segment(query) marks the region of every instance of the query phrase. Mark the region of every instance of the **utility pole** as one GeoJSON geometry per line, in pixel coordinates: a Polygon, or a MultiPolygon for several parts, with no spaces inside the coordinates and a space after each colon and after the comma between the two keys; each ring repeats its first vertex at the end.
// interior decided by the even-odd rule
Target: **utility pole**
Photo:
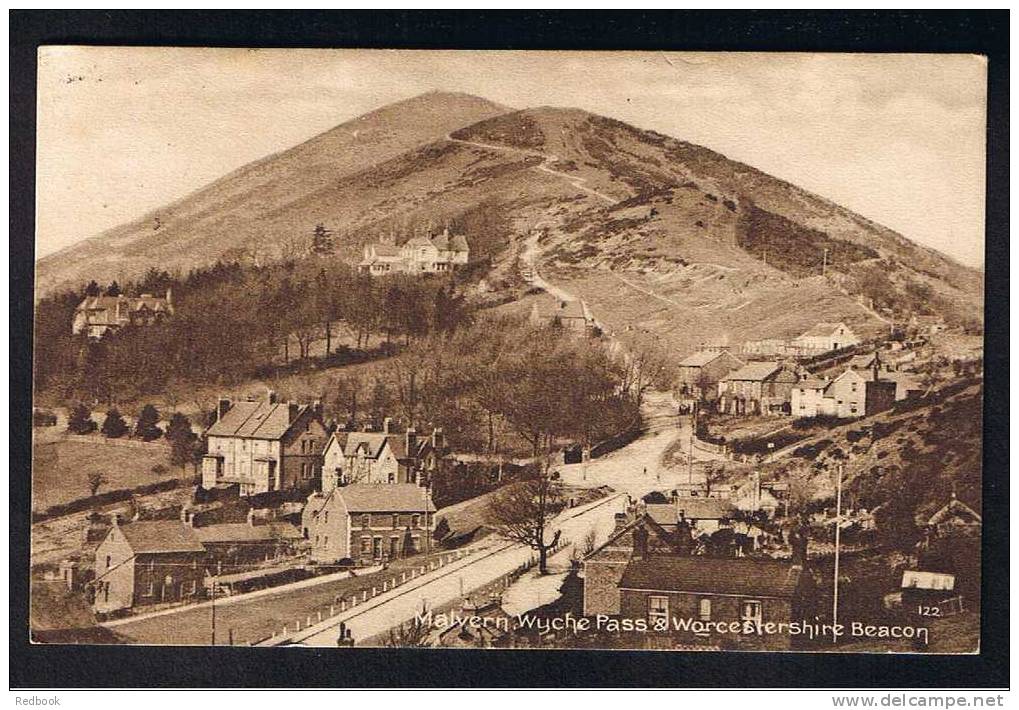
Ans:
{"type": "Polygon", "coordinates": [[[211,645],[216,645],[216,609],[215,605],[216,585],[216,580],[213,578],[211,589],[211,645]]]}
{"type": "Polygon", "coordinates": [[[827,260],[827,256],[829,249],[824,247],[823,252],[823,259],[822,272],[822,276],[826,276],[827,260]]]}
{"type": "Polygon", "coordinates": [[[839,579],[840,544],[841,510],[842,488],[843,467],[840,463],[837,470],[837,492],[836,503],[835,536],[834,571],[833,616],[832,623],[834,627],[838,622],[838,601],[839,579]]]}
{"type": "Polygon", "coordinates": [[[690,432],[688,450],[688,484],[692,484],[693,464],[693,460],[692,456],[694,437],[696,428],[697,406],[696,401],[693,406],[690,423],[690,432]]]}

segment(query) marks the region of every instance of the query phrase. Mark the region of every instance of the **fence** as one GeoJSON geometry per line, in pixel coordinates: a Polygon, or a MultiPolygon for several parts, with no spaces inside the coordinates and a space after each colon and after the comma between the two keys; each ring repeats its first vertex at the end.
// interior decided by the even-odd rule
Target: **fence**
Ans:
{"type": "Polygon", "coordinates": [[[331,604],[314,607],[308,612],[303,614],[270,635],[243,645],[279,645],[287,642],[288,637],[316,624],[359,607],[383,594],[391,591],[428,573],[442,568],[471,554],[468,550],[457,549],[399,572],[384,570],[373,574],[370,582],[366,579],[366,586],[347,593],[337,595],[331,604]]]}

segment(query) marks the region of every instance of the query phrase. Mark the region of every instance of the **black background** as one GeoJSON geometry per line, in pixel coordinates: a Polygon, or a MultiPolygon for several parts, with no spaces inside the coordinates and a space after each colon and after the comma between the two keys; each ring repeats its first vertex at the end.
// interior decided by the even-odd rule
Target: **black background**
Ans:
{"type": "Polygon", "coordinates": [[[10,584],[10,687],[50,687],[472,687],[659,686],[672,687],[1004,687],[1008,685],[1008,234],[1008,12],[845,12],[841,11],[679,12],[420,12],[275,12],[10,11],[10,319],[11,323],[10,584]],[[31,320],[33,303],[36,49],[43,44],[528,49],[594,49],[978,53],[989,57],[987,236],[983,534],[982,653],[968,656],[553,651],[197,648],[117,646],[33,646],[27,642],[31,434],[31,320]]]}

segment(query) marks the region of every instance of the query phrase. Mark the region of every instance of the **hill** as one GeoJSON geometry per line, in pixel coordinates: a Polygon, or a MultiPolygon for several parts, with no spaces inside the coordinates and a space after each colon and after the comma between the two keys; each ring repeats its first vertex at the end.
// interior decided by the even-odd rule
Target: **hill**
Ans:
{"type": "Polygon", "coordinates": [[[44,258],[37,263],[39,293],[86,282],[135,277],[149,267],[189,269],[218,259],[262,261],[306,255],[312,229],[320,223],[337,233],[337,260],[354,261],[364,243],[395,232],[402,238],[449,221],[470,237],[473,258],[489,271],[488,285],[500,291],[519,286],[520,260],[534,260],[544,276],[590,302],[601,321],[617,335],[645,331],[657,332],[680,357],[706,340],[737,342],[749,339],[795,335],[820,320],[844,320],[864,335],[887,330],[889,320],[917,313],[936,313],[954,322],[979,327],[982,310],[982,273],[961,265],[829,201],[706,148],[579,110],[547,107],[513,110],[473,96],[433,92],[378,109],[294,148],[251,164],[146,217],[44,258]]]}

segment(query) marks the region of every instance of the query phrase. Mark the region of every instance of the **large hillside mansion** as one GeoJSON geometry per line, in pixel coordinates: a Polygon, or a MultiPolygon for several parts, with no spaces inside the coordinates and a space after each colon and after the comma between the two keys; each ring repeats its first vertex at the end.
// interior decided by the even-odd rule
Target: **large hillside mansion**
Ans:
{"type": "Polygon", "coordinates": [[[374,275],[385,275],[395,273],[420,274],[450,272],[468,263],[469,257],[469,246],[464,235],[451,235],[447,227],[442,233],[434,236],[415,236],[399,246],[395,245],[395,240],[391,237],[379,243],[373,243],[365,245],[363,258],[358,266],[359,270],[374,275]]]}
{"type": "Polygon", "coordinates": [[[168,288],[165,298],[146,294],[136,297],[130,297],[122,295],[111,296],[101,295],[85,297],[75,310],[72,322],[72,335],[84,334],[91,338],[101,338],[108,333],[129,325],[148,325],[161,322],[165,318],[172,315],[174,311],[171,292],[168,288]]]}

